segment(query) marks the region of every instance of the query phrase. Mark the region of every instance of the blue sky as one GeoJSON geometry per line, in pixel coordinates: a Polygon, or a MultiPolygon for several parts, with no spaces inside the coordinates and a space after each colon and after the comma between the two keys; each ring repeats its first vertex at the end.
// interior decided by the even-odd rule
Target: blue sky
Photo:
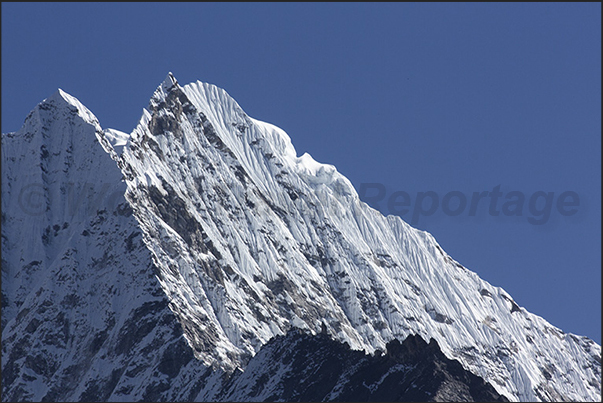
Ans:
{"type": "Polygon", "coordinates": [[[457,4],[377,3],[2,3],[2,132],[17,131],[31,108],[60,88],[80,99],[99,119],[103,127],[131,131],[154,90],[171,70],[182,85],[197,80],[213,83],[229,92],[250,116],[275,124],[288,132],[299,155],[308,151],[317,161],[332,164],[349,179],[369,203],[386,214],[405,212],[402,219],[430,232],[452,257],[495,286],[501,286],[522,306],[567,332],[586,335],[601,344],[601,5],[597,3],[461,3],[457,4]],[[484,195],[469,214],[474,193],[484,195]],[[430,208],[436,196],[439,205],[430,208]]]}

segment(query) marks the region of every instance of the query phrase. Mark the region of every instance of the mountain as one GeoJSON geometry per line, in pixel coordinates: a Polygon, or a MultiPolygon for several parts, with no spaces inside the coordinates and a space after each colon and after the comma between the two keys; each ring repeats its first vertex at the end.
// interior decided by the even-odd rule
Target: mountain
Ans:
{"type": "Polygon", "coordinates": [[[334,341],[325,334],[309,335],[295,330],[284,336],[278,336],[270,341],[250,360],[244,372],[240,371],[231,376],[218,395],[211,396],[211,400],[220,401],[426,401],[508,401],[480,378],[465,370],[458,361],[446,359],[433,338],[428,345],[420,336],[409,336],[401,343],[395,339],[387,344],[385,354],[367,355],[363,352],[352,350],[346,345],[334,341]]]}
{"type": "Polygon", "coordinates": [[[156,277],[152,254],[143,242],[139,226],[124,195],[126,188],[121,172],[100,142],[106,138],[95,117],[74,98],[60,90],[31,111],[19,133],[2,135],[2,400],[7,401],[70,401],[75,400],[104,401],[132,395],[153,401],[160,391],[170,398],[177,398],[183,384],[187,384],[207,367],[193,359],[193,352],[183,335],[180,323],[169,307],[169,301],[156,277]],[[174,370],[164,363],[172,360],[180,362],[182,367],[174,380],[170,376],[174,370]]]}
{"type": "MultiPolygon", "coordinates": [[[[240,390],[252,364],[264,356],[279,361],[274,345],[297,346],[298,330],[314,335],[327,334],[332,341],[371,356],[378,350],[390,352],[396,340],[405,344],[409,335],[430,341],[424,349],[436,349],[510,400],[601,400],[601,347],[592,340],[564,332],[519,306],[505,291],[486,282],[446,254],[431,235],[408,225],[397,216],[384,216],[361,201],[350,182],[332,166],[314,161],[308,153],[298,157],[285,131],[249,117],[223,89],[201,82],[181,86],[170,73],[153,95],[136,128],[129,134],[101,127],[97,119],[78,100],[60,90],[37,106],[18,132],[2,135],[2,354],[3,400],[177,400],[239,398],[230,391],[240,390]]],[[[341,355],[340,364],[364,359],[371,368],[385,368],[383,362],[350,352],[341,355]]],[[[325,340],[317,336],[307,347],[318,350],[325,340]]],[[[262,397],[272,394],[263,386],[262,397]]]]}

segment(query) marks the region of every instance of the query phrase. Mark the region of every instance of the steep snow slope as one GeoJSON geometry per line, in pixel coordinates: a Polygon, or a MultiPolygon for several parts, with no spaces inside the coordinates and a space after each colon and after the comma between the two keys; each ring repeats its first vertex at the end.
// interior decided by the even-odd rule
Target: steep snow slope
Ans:
{"type": "Polygon", "coordinates": [[[212,372],[195,359],[176,318],[168,306],[169,302],[155,276],[152,256],[142,241],[140,229],[124,197],[125,189],[121,173],[107,151],[113,152],[95,117],[74,98],[60,90],[32,110],[20,132],[2,136],[2,401],[32,401],[189,400],[199,392],[203,372],[212,372]]]}
{"type": "Polygon", "coordinates": [[[164,289],[174,303],[188,339],[200,359],[209,364],[240,365],[272,336],[284,333],[291,326],[318,331],[323,321],[337,340],[347,342],[354,348],[373,351],[394,338],[404,339],[409,333],[436,339],[445,354],[493,384],[500,393],[518,400],[600,399],[600,346],[586,338],[567,334],[518,306],[504,290],[489,284],[448,256],[428,233],[414,229],[396,216],[385,217],[360,201],[352,185],[330,165],[316,163],[309,155],[298,157],[286,133],[277,127],[249,118],[228,94],[215,86],[199,82],[181,87],[170,74],[153,95],[150,105],[120,156],[120,165],[126,177],[127,193],[162,275],[164,289]]]}
{"type": "MultiPolygon", "coordinates": [[[[133,312],[140,289],[134,284],[146,277],[152,294],[161,301],[167,301],[195,356],[206,365],[230,370],[242,366],[273,336],[285,334],[292,326],[318,332],[324,327],[338,341],[347,342],[355,349],[384,349],[387,342],[415,333],[428,340],[433,337],[447,357],[459,360],[465,368],[489,382],[502,394],[514,400],[601,400],[601,347],[589,339],[563,332],[520,307],[503,290],[482,280],[445,253],[430,234],[412,228],[398,217],[385,217],[361,201],[350,182],[331,165],[320,164],[306,154],[298,158],[289,138],[280,128],[249,118],[227,93],[213,85],[196,82],[182,88],[170,74],[154,94],[137,127],[130,135],[114,130],[103,131],[93,123],[95,135],[72,158],[90,158],[91,163],[84,165],[76,181],[114,185],[128,203],[112,204],[132,208],[133,216],[112,216],[110,220],[126,220],[115,227],[124,232],[99,230],[95,243],[101,245],[110,240],[127,248],[127,239],[141,241],[139,251],[116,250],[101,281],[78,284],[93,290],[99,283],[123,288],[121,300],[110,293],[105,308],[133,312]],[[114,264],[129,267],[122,270],[131,283],[113,278],[114,264]]],[[[5,354],[15,349],[16,343],[5,345],[5,337],[20,334],[15,326],[26,326],[19,308],[28,297],[27,304],[42,304],[43,299],[35,299],[36,286],[19,279],[30,259],[55,269],[36,270],[35,278],[54,278],[63,266],[59,261],[71,247],[80,251],[89,236],[82,236],[81,228],[63,234],[53,226],[68,222],[69,228],[93,225],[97,215],[76,220],[56,216],[65,203],[52,206],[36,220],[30,217],[14,217],[21,190],[6,188],[4,182],[22,184],[20,170],[39,164],[32,183],[46,183],[43,144],[21,146],[22,140],[15,140],[5,153],[5,144],[16,135],[3,136],[3,162],[20,155],[33,153],[22,168],[18,163],[3,183],[3,251],[12,251],[6,263],[3,260],[3,298],[8,300],[6,330],[3,329],[3,367],[5,354]],[[33,225],[39,235],[29,256],[28,234],[14,235],[22,225],[33,225]],[[44,246],[44,235],[56,243],[44,246]]],[[[60,144],[47,155],[57,155],[54,171],[61,182],[73,179],[60,177],[69,144],[60,144]]],[[[88,247],[84,265],[89,273],[97,274],[92,265],[104,256],[93,255],[103,249],[88,247]]],[[[67,102],[85,122],[88,115],[75,99],[67,102]]],[[[199,361],[190,359],[177,376],[189,376],[186,368],[199,361]]],[[[173,380],[167,390],[184,390],[173,380]]],[[[27,124],[16,137],[28,136],[27,124]]]]}

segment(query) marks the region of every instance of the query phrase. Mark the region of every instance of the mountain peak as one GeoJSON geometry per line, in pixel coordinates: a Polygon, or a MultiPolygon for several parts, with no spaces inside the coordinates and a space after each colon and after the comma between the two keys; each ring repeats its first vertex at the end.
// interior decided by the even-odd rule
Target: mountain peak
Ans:
{"type": "Polygon", "coordinates": [[[161,84],[157,87],[150,100],[148,107],[151,110],[158,107],[163,104],[163,103],[171,92],[175,90],[180,88],[177,80],[173,74],[169,72],[161,84]]]}
{"type": "Polygon", "coordinates": [[[161,85],[162,89],[167,92],[168,91],[175,85],[179,83],[178,82],[172,72],[168,72],[168,73],[161,85]]]}
{"type": "Polygon", "coordinates": [[[98,120],[95,115],[76,98],[58,87],[57,91],[38,105],[43,109],[50,104],[59,108],[68,108],[84,119],[88,123],[92,124],[96,126],[99,125],[98,120]]]}
{"type": "MultiPolygon", "coordinates": [[[[427,339],[466,369],[490,382],[501,393],[513,400],[600,400],[601,348],[591,340],[567,334],[525,309],[517,310],[507,292],[484,281],[448,256],[430,234],[413,228],[396,215],[386,217],[359,200],[350,182],[331,165],[320,164],[306,154],[298,158],[288,135],[276,126],[250,118],[222,88],[199,82],[181,86],[170,72],[154,93],[138,125],[130,135],[109,129],[102,133],[73,115],[94,116],[76,99],[60,89],[35,109],[38,120],[32,118],[31,135],[41,140],[27,145],[13,137],[14,148],[2,147],[3,155],[24,156],[7,166],[7,189],[14,188],[11,205],[3,194],[3,211],[18,211],[24,172],[43,179],[44,187],[57,196],[32,205],[45,214],[46,224],[25,212],[3,227],[3,261],[12,262],[9,270],[3,269],[3,300],[16,301],[3,307],[3,340],[11,340],[2,370],[13,400],[22,400],[21,385],[34,393],[38,388],[19,361],[26,355],[31,370],[50,379],[50,370],[40,369],[36,355],[17,335],[41,328],[32,340],[57,340],[52,331],[63,328],[64,346],[83,341],[77,351],[94,352],[60,371],[69,380],[77,364],[102,369],[107,391],[94,400],[118,400],[122,394],[153,401],[158,397],[130,389],[139,384],[151,389],[159,384],[140,380],[153,373],[173,374],[172,390],[193,385],[185,367],[198,374],[200,366],[232,370],[245,367],[268,341],[297,327],[312,334],[322,332],[357,351],[396,350],[399,341],[416,334],[400,349],[422,350],[427,339]],[[75,183],[93,187],[105,181],[109,185],[89,194],[91,208],[73,220],[74,191],[61,184],[75,183]],[[150,358],[163,360],[139,364],[157,346],[166,346],[176,337],[180,343],[150,358]],[[65,318],[79,312],[82,325],[70,327],[65,318]],[[34,283],[31,279],[48,267],[48,279],[34,283]],[[131,353],[133,369],[119,372],[131,353]],[[99,194],[106,195],[103,207],[96,203],[99,194]],[[49,316],[58,320],[45,331],[49,316]],[[144,337],[159,325],[154,337],[144,337]],[[22,228],[38,228],[38,235],[22,228]],[[158,320],[160,315],[169,315],[169,321],[158,320]],[[113,367],[102,364],[108,356],[113,367]],[[87,300],[90,305],[75,309],[87,300]]],[[[58,364],[65,357],[44,345],[43,352],[58,364]]],[[[75,388],[70,398],[53,400],[91,400],[91,394],[76,395],[75,388]]],[[[72,384],[87,385],[86,378],[72,384]]]]}

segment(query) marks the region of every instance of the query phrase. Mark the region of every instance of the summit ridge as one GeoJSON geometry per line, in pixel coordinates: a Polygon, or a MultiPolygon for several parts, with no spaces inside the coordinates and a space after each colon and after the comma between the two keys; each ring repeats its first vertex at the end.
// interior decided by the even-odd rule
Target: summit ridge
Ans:
{"type": "Polygon", "coordinates": [[[181,86],[170,72],[154,93],[136,128],[129,134],[112,129],[102,129],[96,117],[76,99],[60,90],[56,93],[73,106],[68,113],[45,110],[56,94],[37,106],[33,114],[43,113],[46,124],[33,124],[29,117],[20,131],[2,136],[2,159],[7,173],[2,183],[3,239],[2,285],[3,353],[4,384],[12,398],[26,397],[35,401],[52,395],[49,386],[36,387],[33,378],[45,385],[64,383],[73,398],[92,388],[92,378],[103,378],[107,397],[134,393],[138,370],[150,377],[154,386],[136,396],[167,399],[203,398],[218,380],[218,370],[228,373],[242,369],[270,342],[299,328],[310,335],[328,334],[330,339],[370,354],[385,350],[389,342],[415,336],[434,341],[445,356],[491,384],[498,393],[512,400],[601,400],[601,347],[590,339],[566,333],[518,305],[502,288],[493,286],[449,256],[429,233],[414,228],[396,216],[384,216],[360,200],[351,182],[330,165],[317,162],[308,153],[298,157],[287,133],[278,127],[249,117],[227,91],[200,81],[181,86]],[[58,207],[69,205],[65,183],[107,184],[104,198],[89,196],[90,209],[76,213],[58,207]],[[49,332],[42,323],[54,323],[65,342],[50,349],[42,343],[39,353],[48,363],[42,374],[22,364],[29,356],[17,346],[36,348],[49,332]],[[41,180],[48,207],[34,216],[19,209],[19,186],[41,180]],[[79,380],[69,381],[70,360],[88,371],[79,380]],[[86,351],[86,364],[71,357],[68,345],[77,345],[74,351],[86,351]],[[89,152],[76,143],[86,133],[89,152]],[[137,326],[144,329],[144,338],[131,337],[137,326]],[[149,351],[160,346],[159,358],[149,358],[149,351]],[[33,228],[33,234],[17,235],[20,228],[33,228]],[[167,368],[163,356],[180,366],[167,368]],[[92,320],[85,312],[94,312],[99,319],[92,320]],[[125,372],[112,370],[119,363],[125,372]],[[104,283],[100,296],[95,287],[104,283]]]}

